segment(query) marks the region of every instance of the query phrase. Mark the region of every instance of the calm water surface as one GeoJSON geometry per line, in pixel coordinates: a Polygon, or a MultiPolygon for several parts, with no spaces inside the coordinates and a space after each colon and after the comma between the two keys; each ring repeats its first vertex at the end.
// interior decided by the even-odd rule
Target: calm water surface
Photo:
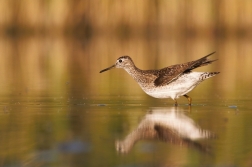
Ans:
{"type": "Polygon", "coordinates": [[[227,100],[221,101],[214,99],[196,99],[192,107],[182,104],[177,107],[173,107],[172,104],[167,104],[165,100],[152,100],[151,98],[137,97],[104,97],[98,101],[96,98],[79,98],[71,97],[67,98],[59,97],[38,97],[31,98],[19,97],[10,101],[2,98],[2,111],[0,115],[1,149],[1,158],[2,166],[123,166],[203,166],[207,165],[214,166],[251,166],[252,145],[250,144],[252,139],[251,109],[250,104],[251,99],[227,100]]]}
{"type": "MultiPolygon", "coordinates": [[[[119,56],[130,53],[138,66],[143,69],[154,68],[159,68],[169,65],[197,59],[216,47],[205,48],[202,43],[208,46],[215,46],[215,42],[208,39],[198,39],[194,42],[188,41],[185,48],[195,48],[195,53],[188,49],[189,53],[177,58],[176,53],[181,53],[181,49],[160,47],[165,45],[170,46],[164,41],[150,41],[156,45],[139,41],[112,41],[108,43],[103,39],[80,43],[61,39],[32,39],[22,39],[16,41],[1,39],[2,47],[1,54],[7,56],[1,56],[0,131],[0,166],[12,167],[23,166],[114,166],[122,167],[135,166],[252,166],[252,122],[251,103],[252,99],[250,67],[251,60],[250,56],[252,52],[248,45],[240,45],[235,49],[236,40],[220,43],[216,48],[231,48],[230,53],[223,49],[219,49],[214,57],[220,60],[213,65],[200,69],[206,71],[221,71],[220,75],[206,81],[189,94],[193,100],[193,105],[189,107],[186,99],[182,97],[178,100],[179,106],[174,108],[172,99],[155,99],[144,94],[138,85],[122,70],[114,70],[99,75],[100,70],[112,65],[119,56]],[[243,59],[233,53],[243,53],[243,59]],[[154,58],[153,55],[161,55],[154,58]],[[167,53],[171,53],[170,57],[167,53]]],[[[181,42],[175,41],[174,46],[181,46],[181,42]]]]}

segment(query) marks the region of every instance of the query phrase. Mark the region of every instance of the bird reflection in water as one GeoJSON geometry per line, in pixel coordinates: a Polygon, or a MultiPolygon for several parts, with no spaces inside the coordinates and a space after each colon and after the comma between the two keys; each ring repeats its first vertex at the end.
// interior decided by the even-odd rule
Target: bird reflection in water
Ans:
{"type": "Polygon", "coordinates": [[[183,113],[185,109],[177,107],[173,107],[171,108],[151,108],[150,112],[147,114],[139,124],[137,128],[127,135],[125,139],[121,141],[116,141],[116,148],[117,152],[122,153],[128,153],[137,142],[143,140],[156,140],[166,142],[183,146],[187,146],[195,148],[200,151],[204,152],[208,152],[208,147],[196,142],[200,139],[209,138],[215,137],[210,131],[201,129],[194,121],[183,113]]]}

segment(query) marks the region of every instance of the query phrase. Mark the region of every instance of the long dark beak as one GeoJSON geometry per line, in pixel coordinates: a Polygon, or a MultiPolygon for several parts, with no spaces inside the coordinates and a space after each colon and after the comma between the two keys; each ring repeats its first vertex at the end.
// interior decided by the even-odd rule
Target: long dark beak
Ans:
{"type": "Polygon", "coordinates": [[[107,68],[100,71],[100,73],[104,72],[113,68],[115,68],[115,65],[111,65],[113,66],[107,68]]]}

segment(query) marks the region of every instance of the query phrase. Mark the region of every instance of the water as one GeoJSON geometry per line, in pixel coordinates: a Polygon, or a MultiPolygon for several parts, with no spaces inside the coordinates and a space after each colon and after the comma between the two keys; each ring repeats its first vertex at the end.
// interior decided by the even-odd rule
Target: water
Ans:
{"type": "Polygon", "coordinates": [[[161,166],[169,165],[174,166],[219,166],[228,165],[247,166],[251,165],[251,149],[250,141],[252,140],[251,111],[248,100],[229,100],[221,101],[214,99],[196,99],[191,107],[181,103],[177,108],[168,103],[164,100],[157,101],[150,98],[146,99],[142,97],[125,97],[108,97],[104,99],[98,100],[93,99],[52,97],[42,97],[27,99],[21,97],[9,102],[2,100],[5,104],[0,115],[1,121],[1,145],[2,165],[9,166],[84,166],[161,166]],[[196,132],[191,130],[191,131],[173,136],[173,133],[177,134],[179,130],[169,130],[173,128],[164,124],[162,119],[164,119],[172,124],[178,123],[182,131],[193,124],[199,132],[207,131],[213,135],[204,136],[194,139],[187,136],[196,132]],[[119,149],[116,143],[120,141],[126,145],[124,151],[119,149]],[[155,135],[150,135],[150,133],[158,133],[155,135]]]}
{"type": "Polygon", "coordinates": [[[150,1],[102,1],[98,3],[90,0],[34,1],[27,3],[20,1],[0,1],[0,129],[0,167],[46,167],[50,166],[71,167],[104,167],[140,167],[172,166],[252,166],[252,126],[251,103],[252,99],[251,82],[252,47],[251,32],[252,1],[247,0],[221,1],[164,1],[160,0],[150,1]],[[116,69],[100,74],[99,71],[112,65],[119,56],[130,55],[140,69],[158,69],[174,64],[195,60],[215,51],[217,52],[210,58],[219,60],[211,65],[199,68],[194,71],[220,71],[219,75],[205,81],[188,94],[193,99],[191,108],[187,104],[187,98],[181,97],[178,101],[179,106],[175,108],[171,99],[155,99],[146,95],[129,75],[121,69],[116,69]]]}
{"type": "Polygon", "coordinates": [[[239,39],[226,41],[216,44],[214,39],[196,39],[183,43],[182,40],[174,41],[174,48],[165,47],[170,45],[162,39],[151,39],[147,42],[143,39],[120,40],[99,38],[88,41],[78,41],[62,38],[46,38],[2,39],[0,41],[4,47],[1,51],[0,118],[0,166],[143,166],[252,166],[252,145],[251,102],[252,98],[250,66],[251,62],[251,48],[247,40],[239,39]],[[169,65],[194,60],[217,49],[217,53],[211,57],[220,60],[209,66],[200,68],[196,71],[221,71],[219,75],[204,82],[187,95],[192,96],[192,107],[187,106],[187,98],[181,97],[178,101],[179,106],[175,108],[171,99],[155,99],[146,95],[129,75],[124,71],[118,69],[99,74],[100,70],[112,65],[119,56],[129,54],[133,59],[138,67],[144,69],[161,68],[169,65]],[[237,42],[246,44],[233,47],[237,42]],[[176,130],[175,125],[181,127],[176,130]],[[194,133],[199,137],[192,137],[194,133]],[[185,54],[180,54],[182,49],[185,54]],[[190,131],[185,131],[188,127],[190,131]]]}

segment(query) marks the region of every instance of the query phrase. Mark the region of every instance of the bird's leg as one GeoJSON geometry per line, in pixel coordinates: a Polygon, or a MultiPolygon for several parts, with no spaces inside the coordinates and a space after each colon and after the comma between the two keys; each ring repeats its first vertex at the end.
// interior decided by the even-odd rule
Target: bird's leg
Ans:
{"type": "Polygon", "coordinates": [[[184,97],[186,97],[188,99],[189,103],[190,107],[191,106],[191,102],[192,100],[190,96],[189,98],[189,96],[185,94],[184,97]]]}
{"type": "Polygon", "coordinates": [[[172,99],[175,101],[175,104],[173,105],[178,106],[177,100],[176,99],[172,99]]]}

